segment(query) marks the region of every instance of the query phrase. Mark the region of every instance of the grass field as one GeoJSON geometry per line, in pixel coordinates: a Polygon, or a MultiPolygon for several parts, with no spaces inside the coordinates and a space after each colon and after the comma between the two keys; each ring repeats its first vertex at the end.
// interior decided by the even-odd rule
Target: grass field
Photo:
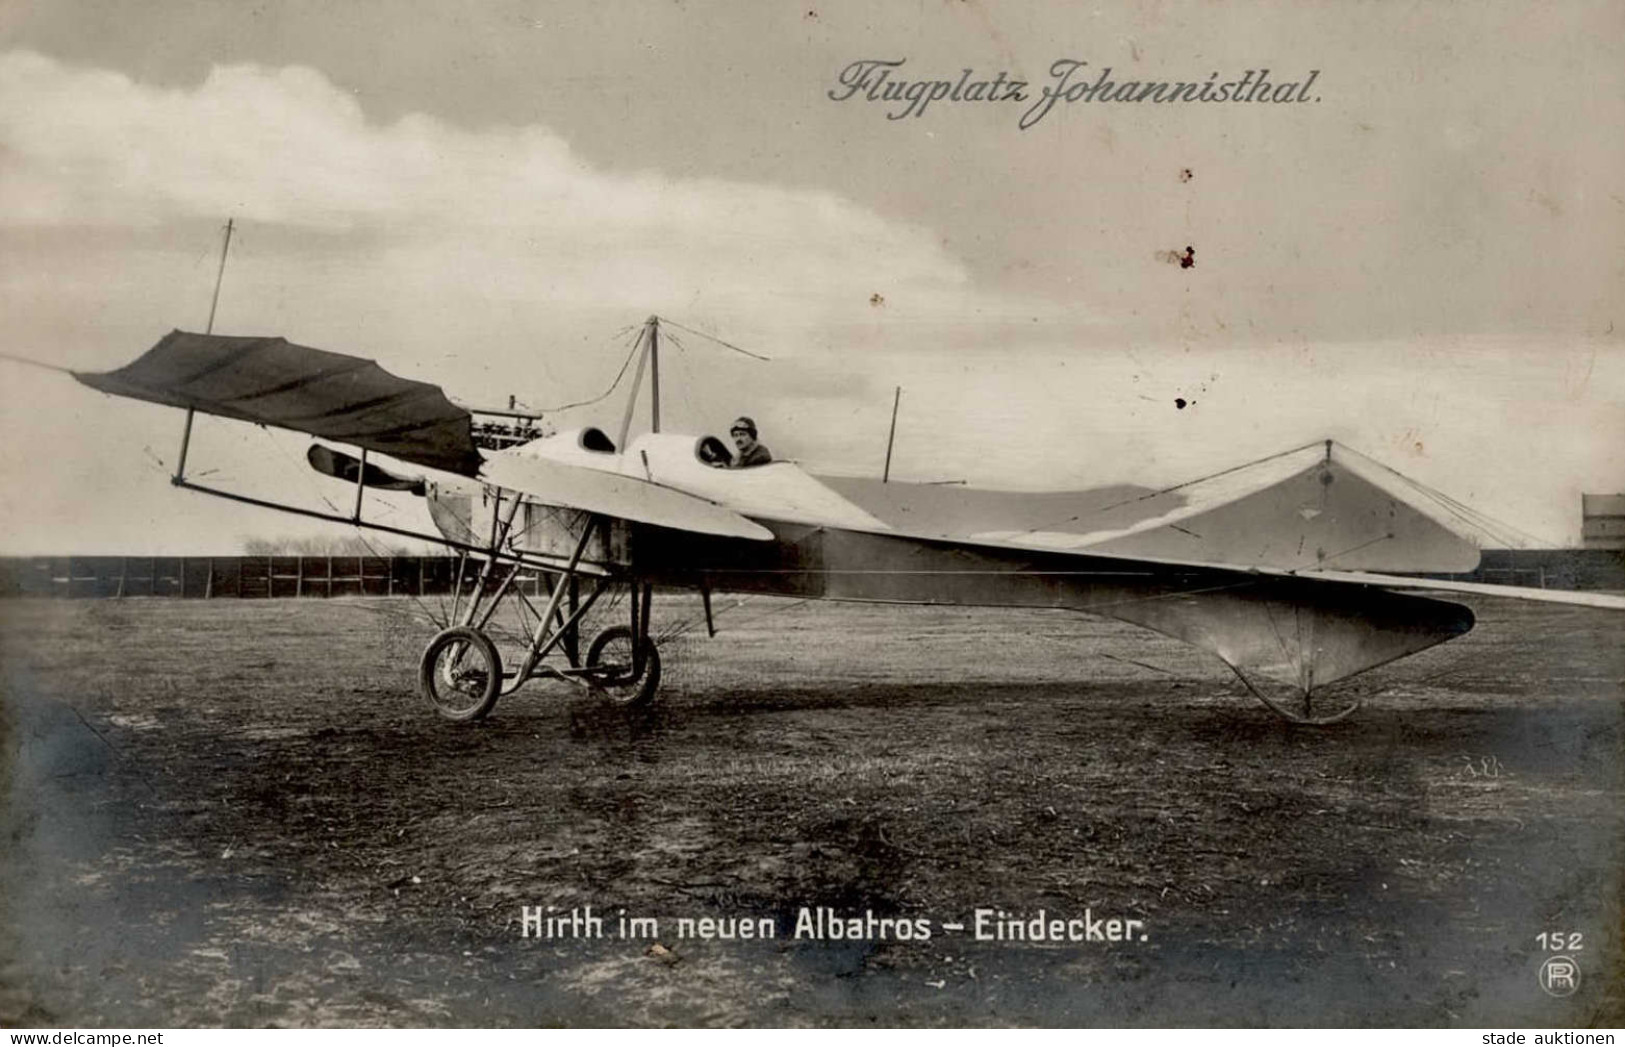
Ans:
{"type": "MultiPolygon", "coordinates": [[[[441,722],[413,692],[418,652],[431,629],[412,600],[7,602],[0,603],[5,799],[0,876],[0,1023],[13,1025],[1146,1024],[1578,1025],[1625,1022],[1620,906],[1625,838],[1625,616],[1580,609],[1477,601],[1479,628],[1464,638],[1347,683],[1369,696],[1352,720],[1323,730],[1280,724],[1213,658],[1135,628],[1065,613],[720,601],[719,636],[691,628],[664,645],[666,687],[654,711],[629,715],[557,684],[535,684],[471,727],[441,722]],[[941,929],[984,907],[1027,916],[1139,919],[1144,942],[983,942],[941,929]],[[617,912],[660,919],[655,939],[522,939],[522,906],[593,907],[613,936],[617,912]],[[791,937],[801,907],[931,922],[930,941],[804,940],[791,937]],[[1561,1000],[1540,989],[1541,932],[1580,933],[1581,989],[1561,1000]],[[774,919],[774,940],[678,938],[682,917],[774,919]]],[[[696,603],[659,600],[656,621],[693,623],[696,603]]]]}

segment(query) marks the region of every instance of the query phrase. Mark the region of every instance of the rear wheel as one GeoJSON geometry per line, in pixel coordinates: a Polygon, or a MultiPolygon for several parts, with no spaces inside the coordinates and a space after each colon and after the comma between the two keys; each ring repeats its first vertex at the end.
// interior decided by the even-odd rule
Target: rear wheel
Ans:
{"type": "Polygon", "coordinates": [[[661,666],[657,645],[646,636],[642,638],[642,658],[641,673],[634,672],[635,650],[633,634],[630,626],[618,625],[603,630],[593,639],[586,653],[585,667],[596,670],[587,676],[613,704],[630,707],[647,705],[654,697],[660,681],[661,666]]]}
{"type": "Polygon", "coordinates": [[[443,718],[461,722],[478,720],[490,713],[500,695],[502,680],[500,657],[492,641],[479,630],[457,625],[438,633],[426,647],[420,663],[419,690],[443,718]]]}

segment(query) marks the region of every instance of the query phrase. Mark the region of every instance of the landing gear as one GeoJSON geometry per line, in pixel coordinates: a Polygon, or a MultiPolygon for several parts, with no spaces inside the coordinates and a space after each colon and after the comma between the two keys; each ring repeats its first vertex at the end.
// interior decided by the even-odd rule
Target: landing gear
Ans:
{"type": "Polygon", "coordinates": [[[1321,696],[1317,709],[1316,696],[1309,694],[1296,701],[1284,702],[1272,699],[1255,690],[1254,694],[1264,704],[1279,716],[1289,722],[1312,726],[1325,726],[1339,722],[1358,710],[1363,702],[1359,695],[1351,699],[1337,699],[1327,700],[1321,696]]]}
{"type": "MultiPolygon", "coordinates": [[[[587,518],[565,568],[525,561],[517,554],[500,552],[516,511],[511,508],[506,518],[495,520],[491,550],[465,607],[461,601],[461,569],[456,607],[461,610],[459,623],[434,636],[421,656],[418,689],[442,717],[459,722],[477,721],[490,713],[498,699],[539,676],[564,681],[595,692],[619,707],[641,707],[653,701],[660,682],[661,662],[656,642],[648,635],[653,586],[609,573],[581,574],[582,557],[601,520],[587,518]],[[555,573],[546,607],[540,612],[516,670],[504,671],[499,652],[485,630],[504,596],[509,594],[522,569],[539,569],[555,573]],[[630,624],[612,626],[597,634],[581,659],[578,644],[581,622],[600,597],[617,585],[627,585],[630,624]],[[580,580],[586,576],[593,586],[582,598],[580,580]],[[556,654],[553,665],[545,661],[556,654]]],[[[513,596],[529,605],[529,599],[517,591],[513,596]]]]}
{"type": "Polygon", "coordinates": [[[654,697],[660,681],[661,665],[657,646],[645,632],[640,643],[634,640],[633,630],[627,625],[616,625],[603,630],[593,639],[586,654],[585,667],[587,677],[612,704],[625,707],[639,707],[647,705],[654,697]]]}
{"type": "Polygon", "coordinates": [[[1291,723],[1312,726],[1326,726],[1343,720],[1359,709],[1363,701],[1363,694],[1327,696],[1323,691],[1294,689],[1295,694],[1273,696],[1254,684],[1242,671],[1231,664],[1232,669],[1251,694],[1278,716],[1291,723]]]}
{"type": "Polygon", "coordinates": [[[491,711],[500,695],[503,681],[500,658],[494,644],[484,633],[466,626],[454,626],[436,635],[425,649],[420,663],[419,676],[420,691],[440,715],[452,721],[467,722],[482,719],[491,711]]]}

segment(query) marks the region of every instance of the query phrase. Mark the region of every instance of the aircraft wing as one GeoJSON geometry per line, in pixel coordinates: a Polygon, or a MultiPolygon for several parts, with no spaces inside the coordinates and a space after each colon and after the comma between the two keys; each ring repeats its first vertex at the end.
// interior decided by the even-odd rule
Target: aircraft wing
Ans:
{"type": "Polygon", "coordinates": [[[103,373],[73,372],[77,381],[103,392],[258,424],[285,428],[391,455],[404,461],[467,476],[475,475],[482,459],[472,440],[470,412],[451,403],[438,386],[397,377],[370,360],[293,344],[280,337],[236,337],[175,331],[126,367],[103,373]]]}
{"type": "Polygon", "coordinates": [[[1625,610],[1625,595],[1602,592],[1535,588],[1417,577],[1398,576],[1369,572],[1319,571],[1289,572],[1261,568],[1260,574],[1374,586],[1395,590],[1434,592],[1449,592],[1617,610],[1625,610]]]}
{"type": "Polygon", "coordinates": [[[1330,441],[1280,455],[1111,507],[1120,515],[1082,513],[1063,520],[1033,522],[1024,529],[988,530],[965,537],[1027,547],[1092,552],[1160,560],[1294,571],[1312,569],[1356,571],[1468,573],[1479,565],[1479,545],[1468,535],[1470,519],[1442,497],[1363,456],[1330,441]],[[1136,510],[1137,519],[1122,521],[1123,510],[1136,510]]]}
{"type": "Polygon", "coordinates": [[[489,455],[479,473],[480,480],[531,496],[548,504],[578,509],[683,531],[726,537],[769,540],[775,536],[769,530],[716,503],[661,485],[614,473],[506,451],[489,455]]]}
{"type": "MultiPolygon", "coordinates": [[[[452,404],[438,386],[397,377],[370,360],[297,345],[279,337],[241,337],[191,333],[176,330],[126,367],[103,373],[73,373],[78,381],[99,391],[247,422],[284,428],[390,455],[403,461],[492,483],[553,504],[681,530],[759,540],[772,538],[766,529],[710,501],[651,483],[578,466],[518,458],[501,452],[484,458],[473,443],[470,411],[452,404]]],[[[357,460],[325,448],[312,450],[312,464],[318,471],[350,480],[362,474],[370,485],[417,490],[423,481],[390,476],[369,463],[364,475],[357,460]]]]}

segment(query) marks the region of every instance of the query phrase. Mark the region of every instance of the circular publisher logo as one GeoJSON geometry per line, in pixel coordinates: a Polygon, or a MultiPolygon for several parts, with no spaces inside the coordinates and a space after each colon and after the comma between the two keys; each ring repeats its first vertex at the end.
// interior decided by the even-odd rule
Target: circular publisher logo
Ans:
{"type": "Polygon", "coordinates": [[[1581,973],[1577,963],[1571,957],[1560,955],[1548,958],[1539,970],[1539,982],[1545,992],[1555,997],[1568,997],[1578,990],[1581,979],[1581,973]]]}

